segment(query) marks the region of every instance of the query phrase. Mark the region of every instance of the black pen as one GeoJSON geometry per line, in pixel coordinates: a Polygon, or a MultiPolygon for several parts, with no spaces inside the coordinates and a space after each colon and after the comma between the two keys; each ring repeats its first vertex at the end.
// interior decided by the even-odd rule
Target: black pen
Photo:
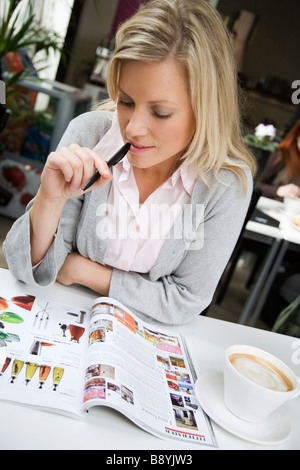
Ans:
{"type": "MultiPolygon", "coordinates": [[[[127,143],[118,150],[107,162],[108,167],[114,166],[115,165],[126,155],[130,148],[131,144],[127,142],[127,143]]],[[[100,178],[100,174],[97,169],[95,173],[85,185],[82,190],[85,191],[89,188],[100,178]]]]}

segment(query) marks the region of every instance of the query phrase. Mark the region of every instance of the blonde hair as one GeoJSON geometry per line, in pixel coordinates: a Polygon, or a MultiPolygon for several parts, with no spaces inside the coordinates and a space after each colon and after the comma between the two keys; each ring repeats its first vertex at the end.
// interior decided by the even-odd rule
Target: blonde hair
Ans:
{"type": "Polygon", "coordinates": [[[216,176],[221,168],[235,172],[241,179],[245,188],[245,181],[243,167],[249,166],[253,174],[255,173],[255,164],[252,156],[245,146],[241,137],[237,76],[230,40],[222,19],[215,9],[204,0],[150,0],[132,17],[119,28],[116,37],[116,47],[111,59],[109,67],[107,84],[109,96],[115,104],[118,100],[118,86],[122,61],[127,60],[136,60],[144,62],[158,62],[173,57],[181,63],[186,73],[190,97],[196,124],[195,132],[191,141],[182,154],[182,161],[194,168],[198,175],[207,182],[205,175],[211,168],[216,176]]]}

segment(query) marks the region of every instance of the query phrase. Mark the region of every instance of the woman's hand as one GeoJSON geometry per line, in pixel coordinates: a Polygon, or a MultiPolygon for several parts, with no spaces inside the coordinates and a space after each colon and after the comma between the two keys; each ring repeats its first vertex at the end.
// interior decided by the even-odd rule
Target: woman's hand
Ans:
{"type": "Polygon", "coordinates": [[[94,173],[95,168],[99,171],[101,178],[93,185],[93,189],[99,187],[104,186],[112,177],[111,173],[106,163],[99,155],[88,148],[80,146],[76,144],[73,144],[68,147],[62,147],[58,152],[53,152],[48,156],[41,178],[40,192],[43,197],[48,200],[61,200],[65,201],[70,198],[75,197],[82,194],[82,189],[86,182],[91,178],[94,173]]]}
{"type": "Polygon", "coordinates": [[[290,196],[291,197],[300,197],[300,187],[294,184],[286,184],[288,185],[283,185],[278,188],[277,192],[277,196],[280,197],[290,196]]]}
{"type": "Polygon", "coordinates": [[[73,252],[68,255],[57,276],[56,281],[64,285],[79,284],[83,285],[100,293],[103,295],[108,295],[109,293],[110,282],[112,273],[112,269],[90,260],[77,253],[73,252]]]}

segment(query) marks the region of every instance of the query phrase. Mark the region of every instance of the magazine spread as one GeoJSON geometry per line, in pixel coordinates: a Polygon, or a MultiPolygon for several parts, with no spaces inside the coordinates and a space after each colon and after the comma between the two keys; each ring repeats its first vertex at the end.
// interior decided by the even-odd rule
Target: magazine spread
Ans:
{"type": "Polygon", "coordinates": [[[0,361],[0,399],[8,400],[35,406],[80,418],[93,406],[106,405],[118,410],[142,428],[160,437],[171,438],[208,445],[216,445],[211,422],[198,403],[194,390],[195,376],[183,337],[140,320],[123,305],[112,299],[103,297],[96,299],[90,311],[64,305],[0,287],[0,351],[3,357],[0,361]]]}

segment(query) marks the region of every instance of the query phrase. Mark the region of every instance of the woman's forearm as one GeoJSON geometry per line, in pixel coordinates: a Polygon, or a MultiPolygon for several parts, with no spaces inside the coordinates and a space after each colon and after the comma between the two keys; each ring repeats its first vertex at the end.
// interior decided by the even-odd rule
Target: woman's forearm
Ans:
{"type": "Polygon", "coordinates": [[[68,255],[57,276],[57,281],[64,285],[78,284],[83,285],[105,296],[109,295],[110,285],[113,268],[108,267],[84,257],[77,253],[73,252],[68,255]]]}
{"type": "Polygon", "coordinates": [[[78,273],[77,283],[85,286],[105,296],[109,295],[111,277],[112,275],[112,268],[102,265],[96,262],[92,261],[88,259],[83,259],[83,266],[80,273],[78,273]]]}
{"type": "Polygon", "coordinates": [[[32,266],[34,266],[42,260],[50,247],[53,241],[55,233],[56,233],[60,218],[65,202],[64,200],[49,200],[44,198],[40,191],[38,191],[33,205],[30,212],[30,234],[31,256],[32,266]]]}

